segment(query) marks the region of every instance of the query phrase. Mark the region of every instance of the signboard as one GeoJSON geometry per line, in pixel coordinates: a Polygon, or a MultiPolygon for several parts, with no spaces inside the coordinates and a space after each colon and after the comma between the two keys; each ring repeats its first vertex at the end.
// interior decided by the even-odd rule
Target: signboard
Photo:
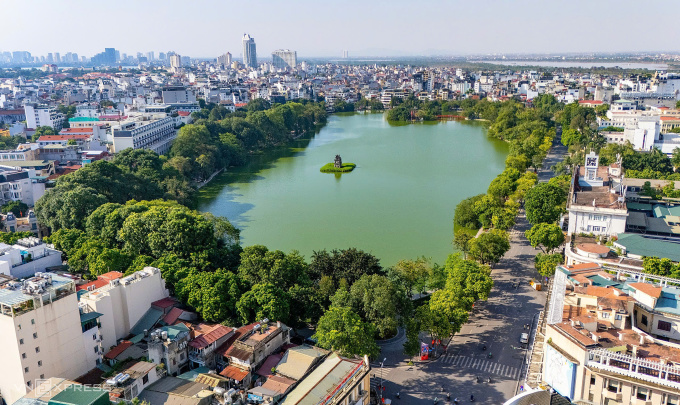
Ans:
{"type": "Polygon", "coordinates": [[[576,372],[576,365],[550,346],[546,344],[545,349],[544,376],[544,380],[556,391],[563,396],[573,399],[575,386],[576,372]]]}

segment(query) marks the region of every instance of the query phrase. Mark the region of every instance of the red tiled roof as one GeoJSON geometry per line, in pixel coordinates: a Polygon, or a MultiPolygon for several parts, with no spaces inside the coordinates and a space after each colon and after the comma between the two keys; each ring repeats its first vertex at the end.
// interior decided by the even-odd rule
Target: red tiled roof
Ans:
{"type": "Polygon", "coordinates": [[[260,367],[255,373],[261,376],[270,377],[274,374],[270,371],[280,362],[283,357],[283,354],[274,354],[269,356],[268,356],[260,367]]]}
{"type": "Polygon", "coordinates": [[[90,138],[90,135],[67,134],[65,135],[45,135],[41,136],[38,140],[38,142],[43,141],[60,141],[73,139],[77,139],[86,140],[90,138]]]}
{"type": "Polygon", "coordinates": [[[128,348],[133,345],[133,343],[129,341],[122,341],[121,343],[112,349],[107,353],[103,356],[107,359],[114,359],[124,351],[128,348]]]}
{"type": "Polygon", "coordinates": [[[184,312],[182,309],[176,307],[171,309],[171,310],[163,319],[164,322],[169,325],[173,325],[178,319],[180,315],[184,312]]]}
{"type": "Polygon", "coordinates": [[[100,275],[99,274],[98,279],[103,279],[109,281],[117,279],[123,277],[124,273],[115,271],[111,271],[100,275]]]}
{"type": "Polygon", "coordinates": [[[204,333],[197,337],[188,344],[195,348],[204,348],[220,339],[233,331],[233,328],[228,327],[223,325],[215,325],[210,332],[204,333]]]}
{"type": "Polygon", "coordinates": [[[668,116],[662,116],[659,118],[663,121],[680,121],[680,117],[668,116]]]}
{"type": "Polygon", "coordinates": [[[237,381],[243,381],[243,380],[249,373],[234,366],[228,366],[223,370],[222,370],[219,374],[224,377],[230,378],[237,381]]]}
{"type": "Polygon", "coordinates": [[[628,285],[641,292],[645,294],[655,298],[659,298],[662,291],[661,287],[656,287],[651,284],[645,283],[629,283],[628,285]]]}
{"type": "Polygon", "coordinates": [[[243,326],[235,330],[234,334],[224,343],[217,349],[216,353],[219,355],[226,356],[233,343],[239,338],[246,333],[253,329],[259,322],[256,322],[251,324],[243,326]]]}
{"type": "Polygon", "coordinates": [[[92,127],[83,127],[79,128],[67,128],[63,129],[58,133],[61,135],[69,134],[82,133],[92,133],[93,131],[92,127]]]}
{"type": "Polygon", "coordinates": [[[177,112],[179,116],[181,116],[185,117],[190,115],[190,112],[186,111],[179,111],[177,112]]]}
{"type": "Polygon", "coordinates": [[[168,297],[152,302],[151,305],[154,306],[164,309],[175,306],[177,302],[174,298],[168,297]]]}
{"type": "Polygon", "coordinates": [[[101,288],[101,287],[105,286],[110,282],[105,280],[99,279],[80,285],[76,287],[76,291],[79,291],[84,290],[88,291],[101,288]]]}

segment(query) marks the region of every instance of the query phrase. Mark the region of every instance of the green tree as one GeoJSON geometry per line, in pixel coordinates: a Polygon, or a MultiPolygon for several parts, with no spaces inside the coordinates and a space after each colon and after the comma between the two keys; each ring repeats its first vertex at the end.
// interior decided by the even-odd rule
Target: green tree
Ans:
{"type": "Polygon", "coordinates": [[[540,183],[527,192],[525,200],[526,217],[531,224],[546,223],[552,223],[557,221],[564,210],[564,205],[566,202],[566,194],[564,190],[555,184],[545,183],[540,183]]]}
{"type": "Polygon", "coordinates": [[[223,269],[219,269],[213,272],[197,271],[191,272],[177,283],[178,296],[182,297],[186,303],[197,311],[203,319],[214,322],[237,322],[237,305],[241,296],[241,287],[237,275],[223,269]]]}
{"type": "Polygon", "coordinates": [[[470,241],[470,247],[469,256],[483,264],[493,264],[498,262],[506,252],[510,249],[509,237],[508,232],[496,229],[491,230],[483,233],[478,237],[470,241]]]}
{"type": "Polygon", "coordinates": [[[561,253],[549,254],[538,253],[535,257],[535,267],[538,273],[542,275],[542,276],[551,277],[554,275],[557,266],[563,263],[564,259],[561,253]]]}
{"type": "Polygon", "coordinates": [[[318,280],[323,276],[331,276],[338,283],[342,278],[351,285],[363,275],[384,274],[384,272],[378,258],[370,254],[355,248],[340,250],[332,250],[329,254],[326,250],[316,251],[313,252],[309,266],[309,274],[313,279],[318,280]]]}
{"type": "Polygon", "coordinates": [[[281,289],[286,290],[296,284],[307,285],[309,281],[307,269],[307,265],[299,252],[294,251],[287,255],[279,250],[273,251],[269,251],[265,246],[259,245],[254,245],[244,249],[240,256],[241,260],[238,270],[239,277],[248,284],[253,285],[260,283],[269,283],[281,289]]]}
{"type": "Polygon", "coordinates": [[[337,351],[343,356],[364,355],[368,355],[373,358],[378,355],[379,349],[374,339],[375,333],[375,328],[369,323],[363,322],[358,314],[348,307],[335,307],[331,306],[319,320],[317,327],[316,332],[313,336],[319,346],[326,349],[337,351]]]}
{"type": "Polygon", "coordinates": [[[421,293],[426,289],[428,276],[431,271],[430,261],[424,257],[420,257],[414,260],[401,260],[388,271],[391,277],[395,278],[403,287],[408,297],[412,298],[414,289],[417,293],[421,293]]]}
{"type": "Polygon", "coordinates": [[[28,231],[22,232],[0,232],[0,243],[4,243],[9,245],[13,245],[20,239],[34,236],[32,232],[28,231]]]}
{"type": "Polygon", "coordinates": [[[290,310],[290,298],[286,292],[270,283],[261,283],[253,286],[252,289],[243,294],[236,304],[236,308],[240,317],[241,321],[245,324],[261,320],[265,318],[286,322],[288,321],[290,310]]]}
{"type": "Polygon", "coordinates": [[[459,250],[463,252],[465,259],[469,250],[469,242],[475,237],[467,231],[462,229],[455,232],[453,242],[454,246],[458,248],[459,250]]]}
{"type": "Polygon", "coordinates": [[[475,208],[476,204],[486,195],[481,194],[462,200],[456,207],[454,217],[454,224],[460,226],[472,229],[478,229],[481,225],[478,214],[475,208]]]}
{"type": "Polygon", "coordinates": [[[539,247],[544,253],[550,254],[555,249],[564,243],[565,238],[563,233],[559,226],[555,224],[543,223],[538,223],[524,233],[533,248],[539,247]]]}
{"type": "Polygon", "coordinates": [[[396,289],[387,277],[375,274],[373,275],[364,275],[351,286],[350,293],[350,301],[353,309],[366,321],[374,325],[378,337],[385,338],[393,336],[397,331],[398,323],[397,319],[400,309],[401,303],[406,300],[403,290],[396,289]]]}
{"type": "Polygon", "coordinates": [[[21,217],[27,215],[29,209],[28,205],[20,201],[11,201],[1,206],[0,209],[4,214],[11,212],[17,217],[21,217]]]}

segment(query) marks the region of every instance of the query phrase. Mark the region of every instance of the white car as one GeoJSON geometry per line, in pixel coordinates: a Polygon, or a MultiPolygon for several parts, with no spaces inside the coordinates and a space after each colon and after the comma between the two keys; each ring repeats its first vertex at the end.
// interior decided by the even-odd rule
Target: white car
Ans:
{"type": "Polygon", "coordinates": [[[529,337],[527,333],[522,333],[520,338],[520,342],[523,344],[524,344],[528,343],[529,339],[529,337]]]}

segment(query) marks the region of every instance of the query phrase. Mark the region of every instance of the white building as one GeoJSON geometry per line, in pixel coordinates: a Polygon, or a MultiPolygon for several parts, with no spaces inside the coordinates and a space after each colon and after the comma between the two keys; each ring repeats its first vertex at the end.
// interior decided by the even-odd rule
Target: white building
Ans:
{"type": "Polygon", "coordinates": [[[47,126],[51,127],[58,132],[62,128],[65,118],[63,114],[59,113],[56,109],[48,107],[40,107],[34,104],[27,104],[24,106],[25,110],[26,120],[28,128],[36,129],[41,126],[47,126]]]}
{"type": "Polygon", "coordinates": [[[130,335],[130,331],[150,309],[152,302],[168,297],[169,295],[159,269],[151,267],[146,267],[142,270],[121,279],[112,280],[108,285],[81,296],[80,301],[89,312],[97,312],[102,314],[101,318],[103,341],[103,346],[106,351],[117,344],[118,340],[130,335]]]}
{"type": "Polygon", "coordinates": [[[75,283],[72,279],[52,274],[38,273],[36,276],[23,282],[8,282],[0,287],[0,365],[0,394],[6,403],[11,404],[33,389],[36,380],[57,376],[74,379],[84,374],[96,366],[100,357],[99,334],[97,323],[88,318],[82,323],[75,288],[75,283]]]}
{"type": "Polygon", "coordinates": [[[294,69],[297,65],[297,52],[286,49],[275,50],[272,54],[273,66],[276,69],[288,69],[286,68],[294,69]]]}
{"type": "Polygon", "coordinates": [[[576,166],[567,203],[568,219],[568,234],[588,234],[614,236],[625,231],[626,222],[628,215],[623,188],[621,184],[622,173],[621,164],[616,163],[604,168],[599,166],[599,157],[592,151],[586,157],[584,166],[576,166]]]}
{"type": "MultiPolygon", "coordinates": [[[[38,272],[45,271],[48,267],[59,266],[62,264],[61,255],[60,251],[50,248],[38,238],[34,237],[31,237],[18,240],[16,244],[11,246],[0,242],[0,274],[4,274],[16,278],[24,278],[32,276],[38,272]]],[[[9,226],[11,232],[11,224],[16,224],[16,219],[12,213],[8,213],[5,219],[9,226]]],[[[30,211],[29,218],[37,229],[37,221],[34,213],[30,211]]]]}
{"type": "Polygon", "coordinates": [[[160,154],[166,154],[170,149],[172,142],[177,137],[177,131],[175,128],[175,121],[173,117],[169,117],[164,114],[157,114],[155,115],[142,115],[130,118],[124,121],[119,121],[118,124],[112,127],[114,152],[119,152],[127,148],[140,149],[148,149],[160,154]]]}
{"type": "Polygon", "coordinates": [[[36,182],[31,179],[29,171],[17,168],[12,168],[4,166],[0,166],[0,206],[12,201],[21,201],[29,206],[33,206],[38,199],[45,193],[45,184],[36,182]]]}
{"type": "Polygon", "coordinates": [[[183,87],[170,87],[162,90],[162,98],[164,104],[181,103],[196,103],[196,95],[194,90],[183,87]]]}

